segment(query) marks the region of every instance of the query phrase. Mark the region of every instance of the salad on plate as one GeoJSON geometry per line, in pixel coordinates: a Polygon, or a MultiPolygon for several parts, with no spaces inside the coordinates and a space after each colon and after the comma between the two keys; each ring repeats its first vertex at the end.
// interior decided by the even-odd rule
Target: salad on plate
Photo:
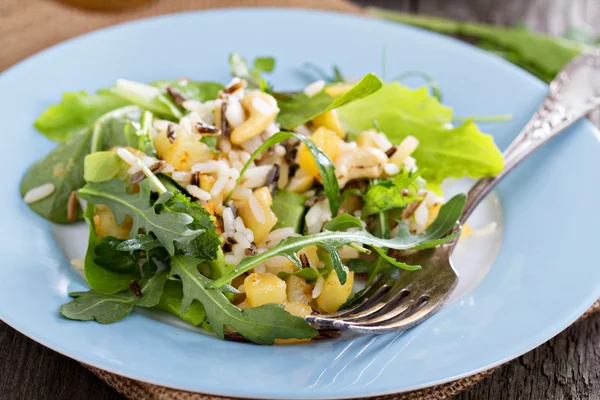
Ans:
{"type": "Polygon", "coordinates": [[[353,303],[358,288],[382,275],[418,274],[421,266],[402,263],[402,252],[436,246],[457,236],[449,235],[463,209],[464,194],[445,200],[439,184],[449,178],[493,176],[503,169],[503,159],[491,136],[481,132],[471,118],[458,123],[450,108],[440,103],[439,91],[426,88],[411,89],[397,82],[385,82],[372,73],[355,82],[344,78],[337,67],[331,77],[317,69],[323,77],[297,92],[281,92],[263,77],[274,69],[275,59],[260,56],[250,64],[233,52],[228,60],[233,78],[228,84],[184,79],[146,84],[119,79],[113,87],[90,94],[84,91],[64,94],[61,101],[45,110],[34,123],[38,131],[60,145],[26,172],[21,184],[21,195],[32,210],[53,223],[65,224],[85,220],[90,227],[86,257],[70,261],[83,274],[91,291],[70,293],[72,300],[59,309],[65,318],[111,324],[128,316],[136,307],[160,309],[226,339],[245,340],[261,344],[301,342],[327,336],[302,318],[313,313],[332,313],[353,303]]]}

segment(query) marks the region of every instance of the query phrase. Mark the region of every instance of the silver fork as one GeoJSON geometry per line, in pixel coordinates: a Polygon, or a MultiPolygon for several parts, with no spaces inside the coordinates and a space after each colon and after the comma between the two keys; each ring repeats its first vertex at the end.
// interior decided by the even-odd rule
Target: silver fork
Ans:
{"type": "MultiPolygon", "coordinates": [[[[452,265],[451,256],[458,240],[456,239],[432,249],[422,250],[401,258],[405,263],[422,265],[423,269],[412,273],[405,273],[397,280],[392,280],[382,277],[365,289],[349,308],[327,315],[312,315],[305,317],[306,321],[325,327],[375,334],[403,331],[422,322],[438,310],[446,301],[458,283],[458,276],[452,265]]],[[[452,232],[457,232],[483,198],[511,171],[528,156],[547,142],[600,105],[600,49],[590,53],[579,56],[566,66],[550,84],[548,93],[538,110],[522,131],[504,152],[505,169],[495,177],[481,179],[469,190],[465,208],[457,224],[452,232]]]]}

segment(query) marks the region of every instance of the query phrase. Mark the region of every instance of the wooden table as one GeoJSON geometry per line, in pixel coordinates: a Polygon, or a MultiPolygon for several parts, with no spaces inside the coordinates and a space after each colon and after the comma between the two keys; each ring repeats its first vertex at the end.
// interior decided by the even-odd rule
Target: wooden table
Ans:
{"type": "MultiPolygon", "coordinates": [[[[600,312],[572,326],[552,340],[533,351],[499,368],[483,382],[470,390],[457,396],[455,400],[556,399],[600,399],[600,312]]],[[[0,399],[105,400],[124,398],[75,361],[51,351],[20,334],[0,321],[0,399]]],[[[423,0],[354,0],[361,5],[375,5],[392,9],[507,25],[525,21],[533,28],[558,34],[571,24],[579,25],[584,22],[600,28],[600,4],[595,0],[423,0]]]]}

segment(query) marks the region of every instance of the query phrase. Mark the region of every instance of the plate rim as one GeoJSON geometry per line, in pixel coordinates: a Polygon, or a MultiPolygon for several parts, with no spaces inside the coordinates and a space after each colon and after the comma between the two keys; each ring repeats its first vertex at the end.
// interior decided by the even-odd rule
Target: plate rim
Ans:
{"type": "MultiPolygon", "coordinates": [[[[546,88],[549,86],[527,71],[495,55],[486,52],[468,43],[463,42],[455,38],[403,23],[375,18],[364,15],[327,10],[299,8],[261,7],[233,7],[231,8],[217,8],[169,13],[140,18],[96,29],[59,42],[35,53],[17,62],[0,73],[0,81],[14,71],[44,55],[48,52],[57,51],[73,42],[84,41],[89,37],[103,34],[104,32],[122,29],[139,24],[144,24],[150,21],[179,17],[192,14],[227,13],[273,11],[286,13],[297,12],[324,14],[334,17],[354,19],[363,21],[368,20],[393,26],[400,25],[406,29],[417,31],[421,34],[439,37],[446,41],[453,42],[457,45],[469,48],[487,56],[491,62],[499,63],[519,74],[524,74],[533,82],[546,88]]],[[[569,322],[563,328],[554,329],[546,328],[553,333],[537,344],[527,344],[524,350],[482,367],[473,369],[462,374],[458,374],[448,378],[406,388],[399,392],[395,390],[381,390],[374,392],[358,394],[357,396],[376,396],[405,393],[417,390],[440,385],[462,379],[496,367],[512,360],[532,350],[553,338],[571,325],[589,309],[597,300],[596,295],[589,295],[585,297],[589,302],[574,309],[563,320],[569,322]]],[[[27,327],[11,319],[0,309],[0,319],[15,330],[42,345],[65,356],[87,365],[130,379],[177,390],[190,391],[184,387],[162,383],[155,383],[131,374],[119,372],[116,368],[100,366],[85,362],[79,355],[67,354],[68,350],[41,337],[26,331],[27,327]]],[[[242,391],[234,391],[230,388],[228,393],[209,390],[195,393],[199,393],[220,396],[240,396],[256,399],[265,398],[260,396],[246,393],[242,391]]],[[[587,130],[592,130],[595,135],[600,137],[600,131],[589,119],[585,118],[580,122],[587,130]]],[[[313,399],[347,399],[356,398],[356,395],[330,396],[308,396],[313,399]]],[[[283,399],[299,399],[300,397],[279,392],[275,392],[271,395],[283,399]]]]}

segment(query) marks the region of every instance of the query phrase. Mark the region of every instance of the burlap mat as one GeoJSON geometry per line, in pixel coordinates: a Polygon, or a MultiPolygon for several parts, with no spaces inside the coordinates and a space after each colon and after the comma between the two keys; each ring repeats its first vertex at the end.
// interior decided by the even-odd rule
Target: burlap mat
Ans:
{"type": "MultiPolygon", "coordinates": [[[[56,43],[92,30],[122,22],[155,15],[190,10],[213,8],[264,6],[307,8],[316,8],[353,13],[362,13],[360,8],[343,0],[156,0],[147,5],[116,12],[85,11],[65,5],[53,0],[0,0],[0,72],[22,59],[56,43]]],[[[179,391],[133,380],[86,365],[85,366],[111,386],[128,398],[134,400],[225,400],[229,398],[179,391]]],[[[380,400],[417,400],[430,399],[441,400],[448,399],[483,380],[493,370],[489,370],[478,374],[446,384],[402,394],[370,398],[380,400]]],[[[599,300],[581,318],[600,310],[599,300]]]]}

